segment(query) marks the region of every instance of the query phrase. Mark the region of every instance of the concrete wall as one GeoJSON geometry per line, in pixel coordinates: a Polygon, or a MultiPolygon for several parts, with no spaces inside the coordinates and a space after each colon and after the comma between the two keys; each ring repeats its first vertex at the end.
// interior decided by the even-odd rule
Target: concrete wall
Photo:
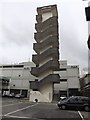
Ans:
{"type": "Polygon", "coordinates": [[[10,89],[28,89],[29,91],[29,85],[30,87],[29,82],[29,80],[24,80],[26,79],[22,80],[12,80],[10,83],[10,89]]]}
{"type": "Polygon", "coordinates": [[[79,78],[75,77],[70,77],[72,78],[68,78],[68,88],[78,88],[79,90],[80,87],[79,82],[79,78]]]}
{"type": "Polygon", "coordinates": [[[67,90],[68,86],[67,82],[60,82],[60,84],[55,84],[54,87],[55,92],[56,91],[63,90],[67,90]]]}
{"type": "Polygon", "coordinates": [[[51,16],[52,18],[52,13],[50,12],[45,12],[47,13],[43,13],[42,16],[42,22],[43,22],[50,18],[51,16]]]}
{"type": "MultiPolygon", "coordinates": [[[[39,75],[39,80],[42,79],[42,75],[44,77],[51,73],[54,74],[52,73],[58,74],[60,75],[60,79],[67,79],[67,81],[61,81],[60,84],[54,84],[54,91],[65,90],[67,90],[69,88],[79,88],[79,66],[75,67],[76,66],[71,67],[70,64],[68,67],[67,62],[68,61],[60,61],[61,68],[66,68],[66,70],[64,71],[56,71],[54,72],[48,71],[40,76],[39,75]]],[[[3,68],[4,69],[0,68],[0,76],[4,76],[8,77],[7,76],[11,78],[10,87],[12,89],[25,89],[29,90],[29,86],[30,86],[29,82],[30,80],[33,81],[37,78],[35,77],[34,76],[30,74],[30,70],[32,66],[34,66],[33,62],[31,65],[30,63],[29,69],[25,69],[26,67],[27,68],[25,64],[24,69],[22,69],[24,68],[11,68],[13,69],[7,68],[9,69],[3,68]],[[21,75],[20,77],[18,76],[21,75]]],[[[42,88],[41,86],[40,93],[41,91],[40,96],[42,96],[43,94],[44,98],[45,100],[45,95],[48,102],[49,101],[52,99],[49,99],[48,100],[50,94],[54,95],[53,94],[53,84],[48,84],[44,86],[42,90],[42,88]],[[48,98],[46,97],[48,96],[48,98]]],[[[34,92],[33,93],[34,95],[34,92]]]]}
{"type": "Polygon", "coordinates": [[[60,79],[65,79],[66,77],[66,80],[68,75],[67,70],[64,71],[59,71],[60,79]]]}
{"type": "Polygon", "coordinates": [[[35,99],[39,100],[37,101],[40,102],[49,102],[47,98],[46,100],[46,96],[45,98],[41,93],[42,92],[36,91],[32,91],[31,89],[30,94],[30,96],[29,101],[34,102],[35,102],[35,99]]]}
{"type": "Polygon", "coordinates": [[[80,89],[79,80],[79,66],[77,65],[75,66],[74,64],[73,66],[67,65],[67,61],[63,61],[65,60],[61,61],[60,62],[60,71],[55,71],[55,73],[59,73],[60,77],[60,81],[61,79],[60,84],[54,84],[54,91],[55,93],[59,93],[59,91],[67,91],[67,95],[68,93],[68,89],[78,89],[79,90],[80,89]],[[66,81],[63,81],[64,80],[66,81]]]}
{"type": "Polygon", "coordinates": [[[67,68],[67,60],[61,60],[60,63],[60,68],[67,68]]]}
{"type": "Polygon", "coordinates": [[[42,87],[39,91],[34,91],[30,90],[30,99],[28,100],[35,102],[35,98],[36,100],[37,98],[38,102],[52,102],[53,88],[53,84],[49,83],[51,84],[47,84],[42,87]]]}
{"type": "Polygon", "coordinates": [[[72,65],[74,66],[67,66],[67,71],[68,77],[76,77],[74,76],[79,77],[79,66],[78,66],[72,65]]]}
{"type": "Polygon", "coordinates": [[[57,6],[55,5],[45,6],[37,8],[37,11],[38,15],[36,15],[36,17],[37,23],[35,24],[36,32],[35,34],[34,32],[34,37],[36,41],[36,43],[34,45],[36,44],[37,47],[35,49],[35,46],[33,47],[36,53],[36,55],[33,55],[32,60],[36,65],[36,67],[32,67],[31,70],[31,74],[37,76],[38,78],[38,85],[36,80],[36,84],[39,86],[38,88],[36,87],[38,91],[33,92],[36,90],[33,84],[34,83],[35,85],[35,83],[31,81],[31,83],[32,87],[31,87],[33,91],[31,91],[30,98],[30,102],[32,99],[32,102],[35,98],[36,97],[38,98],[40,102],[46,100],[44,101],[48,102],[46,101],[51,102],[53,98],[53,86],[54,82],[58,83],[59,79],[59,75],[57,76],[58,78],[57,80],[51,79],[50,75],[54,73],[52,72],[59,69],[59,61],[58,63],[59,55],[59,50],[58,33],[58,21],[57,6]],[[55,45],[53,45],[53,41],[51,41],[51,37],[55,37],[54,36],[56,37],[55,45]],[[53,22],[54,19],[56,19],[57,20],[53,22]],[[40,46],[41,43],[41,48],[39,48],[40,46]],[[52,20],[50,19],[53,18],[52,20]],[[50,44],[47,44],[48,43],[50,44]]]}
{"type": "Polygon", "coordinates": [[[68,88],[78,88],[79,89],[80,88],[79,81],[79,66],[69,66],[67,67],[68,79],[68,88]]]}
{"type": "Polygon", "coordinates": [[[47,84],[42,87],[41,87],[40,91],[45,97],[46,98],[47,98],[49,102],[51,102],[53,97],[53,83],[48,83],[50,84],[47,84]]]}
{"type": "Polygon", "coordinates": [[[23,71],[23,69],[19,69],[7,68],[3,68],[2,71],[2,76],[14,78],[16,77],[19,78],[19,74],[21,78],[22,77],[23,71]]]}
{"type": "Polygon", "coordinates": [[[13,67],[2,67],[3,66],[10,66],[8,65],[2,65],[0,68],[0,77],[6,77],[10,79],[9,86],[10,89],[23,89],[24,91],[24,89],[29,91],[30,87],[30,83],[29,82],[30,80],[33,81],[37,78],[32,75],[31,76],[30,70],[32,65],[33,66],[35,65],[31,62],[23,62],[25,63],[18,64],[16,65],[21,65],[21,64],[25,66],[21,67],[14,67],[12,66],[14,65],[9,65],[13,67]]]}

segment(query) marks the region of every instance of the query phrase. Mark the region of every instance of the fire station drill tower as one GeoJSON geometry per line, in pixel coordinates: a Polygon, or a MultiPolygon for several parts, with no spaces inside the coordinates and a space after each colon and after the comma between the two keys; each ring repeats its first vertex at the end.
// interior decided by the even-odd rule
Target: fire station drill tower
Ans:
{"type": "Polygon", "coordinates": [[[54,71],[58,71],[59,69],[59,41],[58,24],[58,17],[57,6],[55,5],[49,5],[51,6],[46,6],[37,8],[37,12],[36,19],[37,23],[35,24],[35,28],[37,32],[33,34],[35,35],[34,36],[36,43],[33,44],[33,49],[35,50],[36,54],[34,55],[32,55],[32,60],[35,64],[36,66],[31,68],[31,74],[37,77],[38,78],[34,81],[30,81],[30,101],[33,101],[38,100],[38,102],[51,102],[53,101],[54,83],[60,83],[60,79],[59,74],[54,74],[54,71]]]}

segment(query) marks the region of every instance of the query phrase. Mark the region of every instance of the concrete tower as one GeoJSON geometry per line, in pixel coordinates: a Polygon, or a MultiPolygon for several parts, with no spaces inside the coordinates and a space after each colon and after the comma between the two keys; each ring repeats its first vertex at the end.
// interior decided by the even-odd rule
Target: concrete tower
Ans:
{"type": "Polygon", "coordinates": [[[34,81],[30,81],[30,101],[33,101],[38,100],[40,102],[52,102],[53,98],[54,83],[60,83],[60,79],[58,74],[54,74],[54,70],[55,71],[59,70],[59,44],[58,37],[59,39],[58,30],[58,19],[57,6],[55,5],[49,5],[51,6],[46,6],[37,8],[37,11],[38,15],[36,15],[36,19],[37,23],[35,24],[35,28],[37,32],[34,35],[34,36],[36,43],[33,44],[33,49],[35,50],[36,54],[37,55],[32,55],[32,60],[36,65],[36,67],[32,67],[31,70],[31,74],[39,78],[34,81]]]}

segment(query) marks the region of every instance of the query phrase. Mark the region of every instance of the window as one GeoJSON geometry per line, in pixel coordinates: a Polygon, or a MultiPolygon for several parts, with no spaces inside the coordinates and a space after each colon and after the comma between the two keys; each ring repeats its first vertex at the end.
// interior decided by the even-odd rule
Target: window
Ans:
{"type": "Polygon", "coordinates": [[[38,91],[38,89],[33,89],[33,91],[38,91]]]}
{"type": "Polygon", "coordinates": [[[77,97],[73,97],[68,101],[73,102],[77,102],[78,100],[78,98],[77,97]]]}
{"type": "Polygon", "coordinates": [[[24,67],[24,65],[14,65],[13,67],[15,68],[24,67]]]}
{"type": "Polygon", "coordinates": [[[60,90],[59,93],[59,95],[63,97],[67,96],[67,91],[64,90],[60,90]]]}
{"type": "Polygon", "coordinates": [[[83,102],[88,102],[89,100],[89,98],[85,97],[87,98],[82,97],[80,100],[83,102]]]}
{"type": "Polygon", "coordinates": [[[60,68],[60,71],[66,71],[66,68],[60,68]]]}
{"type": "Polygon", "coordinates": [[[10,65],[6,66],[3,66],[3,68],[11,68],[13,66],[8,66],[10,65]]]}
{"type": "Polygon", "coordinates": [[[12,67],[16,68],[20,68],[24,66],[25,65],[6,65],[8,66],[3,66],[3,68],[12,68],[12,67]]]}
{"type": "Polygon", "coordinates": [[[68,80],[66,79],[60,79],[60,82],[66,82],[68,80]]]}

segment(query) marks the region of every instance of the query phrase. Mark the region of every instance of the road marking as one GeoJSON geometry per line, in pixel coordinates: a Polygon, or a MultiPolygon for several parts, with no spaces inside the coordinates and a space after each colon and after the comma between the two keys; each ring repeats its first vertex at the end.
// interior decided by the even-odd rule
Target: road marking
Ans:
{"type": "MultiPolygon", "coordinates": [[[[28,120],[33,118],[28,117],[15,116],[9,115],[8,116],[8,117],[13,118],[23,118],[21,119],[26,118],[28,120]]],[[[41,119],[34,118],[32,119],[35,120],[45,120],[43,119],[39,118],[41,119]]]]}
{"type": "Polygon", "coordinates": [[[77,111],[69,111],[67,112],[77,114],[77,111]]]}
{"type": "Polygon", "coordinates": [[[80,111],[78,111],[79,114],[82,119],[83,120],[84,120],[84,118],[80,111]]]}
{"type": "Polygon", "coordinates": [[[5,107],[17,104],[24,103],[31,103],[28,101],[24,101],[26,102],[21,101],[17,103],[12,104],[14,103],[5,105],[0,106],[1,107],[5,107]]]}
{"type": "MultiPolygon", "coordinates": [[[[8,102],[9,103],[13,102],[13,100],[9,101],[11,100],[7,101],[3,101],[3,98],[1,102],[3,103],[8,102]]],[[[14,100],[14,102],[17,102],[17,100],[14,100]]]]}
{"type": "Polygon", "coordinates": [[[24,102],[20,102],[13,104],[9,104],[0,106],[1,107],[5,107],[18,104],[22,103],[24,102]]]}
{"type": "Polygon", "coordinates": [[[26,117],[16,116],[8,115],[8,117],[17,118],[28,118],[30,117],[26,117]]]}
{"type": "Polygon", "coordinates": [[[7,116],[14,113],[24,110],[37,105],[39,103],[36,103],[36,104],[25,107],[14,111],[8,113],[3,116],[7,116]]]}

